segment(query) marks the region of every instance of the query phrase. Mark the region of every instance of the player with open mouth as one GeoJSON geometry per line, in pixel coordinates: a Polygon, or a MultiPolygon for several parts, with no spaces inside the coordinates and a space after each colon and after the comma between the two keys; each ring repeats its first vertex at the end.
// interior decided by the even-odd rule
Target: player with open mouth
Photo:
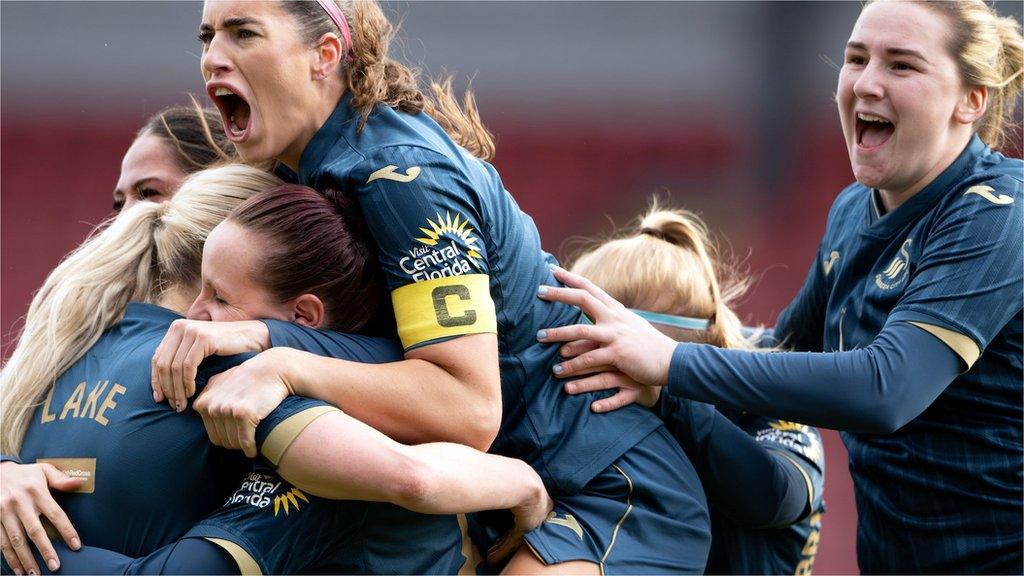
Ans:
{"type": "MultiPolygon", "coordinates": [[[[597,325],[546,330],[545,342],[591,339],[587,346],[570,345],[567,354],[582,354],[555,367],[560,374],[576,377],[590,372],[589,366],[614,366],[647,385],[659,385],[673,395],[844,431],[859,513],[857,550],[860,569],[867,573],[1020,573],[1024,567],[1022,388],[1022,344],[1024,260],[1024,163],[993,151],[1004,141],[1004,129],[1024,84],[1024,44],[1018,23],[977,0],[951,2],[869,2],[862,11],[847,42],[835,100],[856,182],[841,192],[831,210],[820,247],[800,293],[779,318],[774,336],[800,353],[760,354],[672,342],[579,277],[561,271],[555,276],[576,289],[542,288],[545,299],[580,304],[597,325]]],[[[607,387],[595,377],[575,382],[573,388],[590,391],[607,387]]],[[[622,394],[604,402],[613,408],[628,399],[622,394]]]]}

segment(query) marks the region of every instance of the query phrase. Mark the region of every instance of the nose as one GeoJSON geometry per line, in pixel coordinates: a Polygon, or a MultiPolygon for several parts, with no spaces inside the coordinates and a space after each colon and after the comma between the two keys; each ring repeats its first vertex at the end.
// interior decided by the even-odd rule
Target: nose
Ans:
{"type": "Polygon", "coordinates": [[[233,68],[233,64],[225,48],[221,35],[215,34],[206,48],[201,58],[201,67],[205,77],[210,78],[213,74],[218,73],[230,72],[233,68]]]}
{"type": "Polygon", "coordinates": [[[186,313],[186,317],[191,320],[196,320],[211,321],[212,319],[211,315],[201,295],[193,302],[193,303],[186,313]]]}
{"type": "Polygon", "coordinates": [[[853,86],[854,92],[858,98],[867,99],[880,99],[884,94],[884,84],[883,77],[884,71],[879,63],[869,62],[860,73],[853,86]]]}

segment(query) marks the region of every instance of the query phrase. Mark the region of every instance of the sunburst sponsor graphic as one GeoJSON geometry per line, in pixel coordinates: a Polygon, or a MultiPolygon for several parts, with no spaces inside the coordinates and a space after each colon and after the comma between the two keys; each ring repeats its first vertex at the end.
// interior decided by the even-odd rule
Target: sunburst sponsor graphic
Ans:
{"type": "Polygon", "coordinates": [[[413,239],[419,244],[408,251],[408,255],[399,260],[400,268],[416,282],[420,282],[445,277],[457,276],[481,271],[482,257],[478,250],[479,239],[475,236],[475,231],[470,225],[469,220],[459,213],[446,212],[444,216],[437,212],[435,219],[427,219],[426,226],[418,228],[424,235],[413,239]]]}
{"type": "Polygon", "coordinates": [[[300,510],[299,500],[308,503],[309,501],[302,491],[294,487],[286,492],[275,496],[274,501],[274,515],[277,516],[282,509],[286,516],[290,513],[290,509],[300,510]]]}

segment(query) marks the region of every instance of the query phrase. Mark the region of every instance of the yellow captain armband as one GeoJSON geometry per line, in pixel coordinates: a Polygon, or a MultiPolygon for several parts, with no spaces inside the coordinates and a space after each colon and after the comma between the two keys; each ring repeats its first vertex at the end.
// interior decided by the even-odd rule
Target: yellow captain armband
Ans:
{"type": "Polygon", "coordinates": [[[444,277],[403,286],[392,292],[392,300],[399,336],[403,346],[406,350],[422,343],[440,338],[482,333],[497,333],[495,306],[489,291],[489,277],[484,274],[468,274],[458,276],[444,277]]]}

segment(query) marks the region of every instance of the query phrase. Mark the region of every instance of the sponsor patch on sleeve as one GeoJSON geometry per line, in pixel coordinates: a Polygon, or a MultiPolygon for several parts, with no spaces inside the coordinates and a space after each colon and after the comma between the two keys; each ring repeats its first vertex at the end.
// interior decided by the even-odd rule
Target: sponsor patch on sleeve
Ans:
{"type": "Polygon", "coordinates": [[[493,333],[497,331],[495,307],[489,291],[489,277],[484,274],[466,274],[457,276],[437,278],[400,287],[392,292],[392,299],[399,335],[404,348],[408,349],[421,343],[440,338],[481,333],[493,333]]]}

